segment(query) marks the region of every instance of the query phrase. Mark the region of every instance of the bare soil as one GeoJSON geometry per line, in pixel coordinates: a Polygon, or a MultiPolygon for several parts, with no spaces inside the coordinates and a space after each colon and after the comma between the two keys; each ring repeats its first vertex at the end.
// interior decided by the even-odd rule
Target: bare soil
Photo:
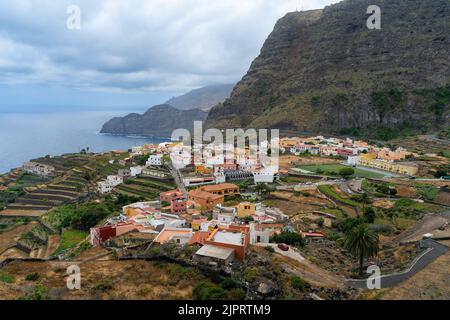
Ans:
{"type": "Polygon", "coordinates": [[[11,230],[1,233],[0,234],[0,253],[12,246],[19,240],[20,236],[25,233],[31,231],[37,224],[37,222],[31,222],[25,225],[21,225],[11,230]]]}

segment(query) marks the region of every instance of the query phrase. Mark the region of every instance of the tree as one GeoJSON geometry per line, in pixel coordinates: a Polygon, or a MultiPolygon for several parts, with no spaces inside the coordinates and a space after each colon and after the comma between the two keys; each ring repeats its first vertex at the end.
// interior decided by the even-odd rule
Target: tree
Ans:
{"type": "Polygon", "coordinates": [[[339,170],[339,175],[346,179],[355,174],[355,170],[354,169],[349,167],[346,167],[339,170]]]}
{"type": "Polygon", "coordinates": [[[258,193],[258,195],[265,195],[271,191],[271,189],[267,184],[263,183],[258,183],[256,186],[256,190],[258,193]]]}
{"type": "Polygon", "coordinates": [[[376,213],[373,207],[366,207],[364,211],[364,217],[366,222],[369,223],[374,223],[376,215],[376,213]]]}
{"type": "Polygon", "coordinates": [[[440,178],[446,176],[447,176],[447,171],[442,169],[439,169],[439,171],[438,169],[434,175],[436,178],[440,178]]]}
{"type": "Polygon", "coordinates": [[[378,235],[369,229],[366,224],[359,224],[348,232],[345,237],[344,244],[344,248],[351,253],[351,254],[359,259],[359,274],[362,275],[363,271],[364,259],[372,257],[377,255],[378,253],[379,240],[378,235]]]}
{"type": "Polygon", "coordinates": [[[283,231],[283,232],[279,234],[275,234],[270,238],[270,242],[275,243],[284,243],[289,245],[300,246],[304,246],[304,241],[303,237],[299,234],[295,232],[291,232],[283,231]]]}
{"type": "Polygon", "coordinates": [[[364,192],[364,193],[358,195],[354,195],[350,198],[353,198],[351,199],[360,203],[362,203],[362,211],[365,212],[366,205],[372,203],[372,199],[370,197],[368,193],[364,192]]]}

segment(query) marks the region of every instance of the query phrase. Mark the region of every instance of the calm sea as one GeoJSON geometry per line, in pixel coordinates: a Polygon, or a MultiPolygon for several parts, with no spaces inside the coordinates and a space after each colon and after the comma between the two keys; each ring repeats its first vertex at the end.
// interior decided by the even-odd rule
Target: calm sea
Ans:
{"type": "Polygon", "coordinates": [[[47,155],[57,155],[76,152],[88,146],[92,152],[100,152],[118,149],[125,150],[137,145],[148,143],[158,143],[168,140],[163,138],[120,136],[112,136],[99,134],[102,124],[114,116],[123,116],[131,111],[82,111],[80,112],[72,112],[14,113],[0,112],[0,173],[4,173],[13,168],[20,167],[25,161],[47,155]]]}

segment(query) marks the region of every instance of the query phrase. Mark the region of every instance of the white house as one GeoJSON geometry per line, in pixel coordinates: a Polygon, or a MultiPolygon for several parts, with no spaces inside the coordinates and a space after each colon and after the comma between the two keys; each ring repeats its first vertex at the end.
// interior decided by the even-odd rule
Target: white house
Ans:
{"type": "Polygon", "coordinates": [[[123,183],[123,177],[119,176],[109,175],[105,181],[98,182],[98,191],[103,194],[111,192],[114,188],[115,187],[123,183]]]}
{"type": "Polygon", "coordinates": [[[150,155],[146,163],[146,166],[162,166],[163,160],[162,162],[163,155],[161,154],[157,154],[155,155],[150,155]]]}
{"type": "Polygon", "coordinates": [[[50,176],[55,170],[53,166],[42,164],[35,162],[26,162],[23,166],[23,170],[27,172],[28,173],[38,175],[44,177],[50,176]]]}
{"type": "Polygon", "coordinates": [[[250,226],[250,244],[263,243],[269,243],[270,241],[270,237],[281,230],[282,229],[282,225],[273,224],[269,224],[251,223],[250,226]]]}
{"type": "Polygon", "coordinates": [[[349,156],[347,160],[347,164],[351,166],[355,166],[359,165],[360,161],[360,156],[349,156]]]}
{"type": "Polygon", "coordinates": [[[226,178],[223,166],[214,166],[214,173],[215,183],[218,184],[224,183],[226,182],[226,178]]]}
{"type": "Polygon", "coordinates": [[[135,177],[141,174],[142,174],[143,168],[142,166],[136,166],[134,167],[130,167],[130,175],[131,177],[135,177]]]}
{"type": "Polygon", "coordinates": [[[255,184],[260,183],[273,183],[274,181],[279,179],[278,171],[273,168],[268,168],[258,171],[252,171],[254,178],[254,182],[255,184]]]}

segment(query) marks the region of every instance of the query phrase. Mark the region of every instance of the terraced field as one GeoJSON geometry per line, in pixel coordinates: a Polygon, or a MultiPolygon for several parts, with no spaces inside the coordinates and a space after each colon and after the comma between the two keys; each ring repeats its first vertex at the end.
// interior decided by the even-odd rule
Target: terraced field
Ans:
{"type": "Polygon", "coordinates": [[[69,175],[63,179],[57,178],[50,182],[46,185],[33,189],[17,199],[12,203],[7,206],[5,211],[0,212],[0,215],[15,216],[38,216],[55,207],[75,200],[79,197],[81,192],[88,182],[77,175],[69,175]]]}
{"type": "Polygon", "coordinates": [[[160,193],[166,191],[176,188],[176,185],[171,181],[163,180],[159,180],[154,178],[144,177],[140,177],[135,179],[130,180],[126,183],[121,185],[115,189],[115,192],[119,194],[123,194],[128,196],[132,196],[145,199],[146,200],[154,200],[158,198],[160,193]]]}

